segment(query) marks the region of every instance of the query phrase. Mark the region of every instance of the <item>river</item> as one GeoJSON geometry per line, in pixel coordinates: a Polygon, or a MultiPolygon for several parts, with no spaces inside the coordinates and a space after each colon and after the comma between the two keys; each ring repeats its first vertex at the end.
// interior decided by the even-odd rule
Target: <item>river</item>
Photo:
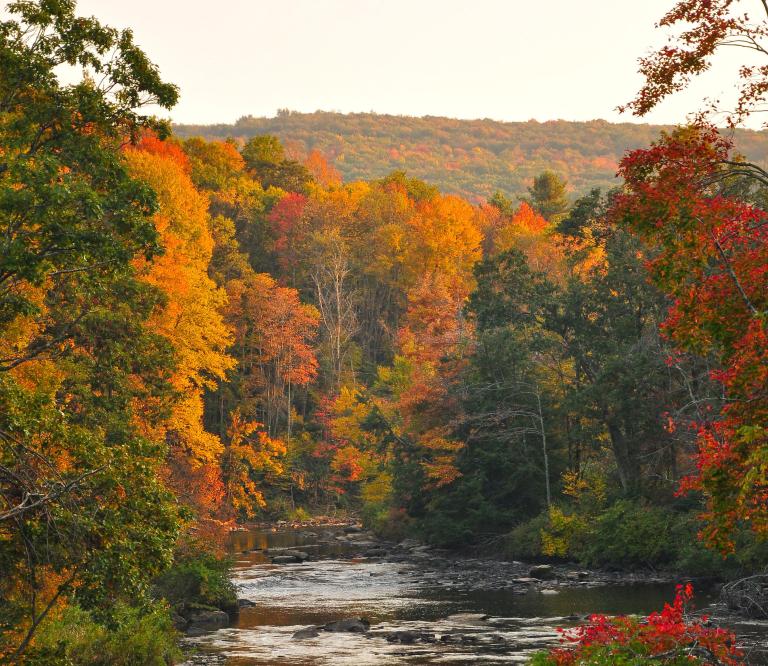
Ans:
{"type": "MultiPolygon", "coordinates": [[[[245,605],[229,627],[186,640],[196,650],[186,665],[227,666],[281,665],[310,666],[373,666],[395,664],[524,664],[532,652],[559,643],[558,626],[571,626],[590,613],[643,613],[658,609],[674,596],[674,583],[660,579],[556,568],[554,580],[532,581],[529,576],[530,565],[483,559],[459,558],[413,544],[381,544],[365,533],[345,534],[340,528],[234,531],[229,544],[236,561],[234,580],[245,605]],[[366,633],[310,631],[308,637],[295,637],[296,632],[314,625],[321,625],[347,618],[364,618],[372,625],[366,633]],[[311,555],[306,562],[293,564],[271,564],[271,557],[292,548],[311,555]]],[[[751,656],[744,663],[767,664],[764,647],[768,640],[768,626],[764,623],[741,623],[736,627],[751,656]]],[[[701,592],[696,603],[705,607],[713,597],[701,592]]]]}

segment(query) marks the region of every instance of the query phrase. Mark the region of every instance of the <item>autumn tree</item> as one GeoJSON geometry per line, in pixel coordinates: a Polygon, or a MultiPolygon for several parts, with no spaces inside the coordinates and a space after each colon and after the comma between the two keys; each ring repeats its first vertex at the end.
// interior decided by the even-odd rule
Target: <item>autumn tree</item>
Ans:
{"type": "Polygon", "coordinates": [[[213,191],[223,191],[242,175],[245,169],[245,161],[233,141],[210,142],[194,137],[183,142],[183,148],[190,165],[190,175],[196,186],[204,190],[213,191]]]}
{"type": "MultiPolygon", "coordinates": [[[[656,283],[674,299],[664,330],[680,349],[702,354],[714,353],[722,366],[711,374],[722,386],[726,405],[698,420],[699,453],[696,472],[683,487],[702,490],[707,500],[707,539],[725,549],[732,547],[732,532],[741,521],[763,534],[768,528],[765,499],[768,483],[762,470],[768,443],[765,430],[766,410],[765,387],[768,383],[768,362],[765,318],[768,253],[765,210],[729,193],[733,179],[739,179],[738,166],[734,174],[730,145],[714,128],[693,127],[664,136],[648,149],[634,151],[623,160],[620,170],[627,183],[627,192],[617,199],[611,213],[613,220],[639,234],[657,251],[649,264],[656,283]]],[[[748,183],[756,182],[751,170],[745,171],[748,183]]]]}
{"type": "Polygon", "coordinates": [[[658,253],[650,265],[657,283],[675,300],[664,328],[680,349],[718,357],[722,368],[711,376],[722,384],[725,403],[721,411],[699,417],[699,454],[696,472],[683,487],[703,491],[707,502],[705,538],[725,551],[733,548],[733,531],[743,523],[762,535],[766,530],[764,460],[766,448],[764,387],[766,383],[765,272],[766,262],[765,187],[768,182],[763,168],[732,155],[732,146],[707,120],[722,111],[731,127],[741,123],[754,113],[763,111],[768,83],[768,65],[763,63],[768,27],[768,6],[754,4],[760,19],[753,22],[737,0],[686,0],[677,3],[659,22],[659,26],[681,29],[666,46],[639,61],[645,82],[635,99],[622,108],[642,117],[668,96],[686,88],[692,79],[709,68],[725,48],[736,46],[755,61],[741,61],[737,81],[738,95],[733,107],[722,109],[718,101],[712,101],[699,113],[695,125],[661,137],[651,148],[632,152],[622,161],[620,171],[628,183],[628,192],[616,201],[612,218],[642,236],[658,253]]]}
{"type": "Polygon", "coordinates": [[[330,380],[332,385],[339,389],[345,376],[350,376],[354,382],[354,368],[349,365],[353,339],[358,330],[358,322],[352,270],[350,263],[348,250],[338,231],[333,230],[330,232],[316,232],[310,237],[313,243],[310,273],[315,290],[315,297],[321,317],[322,326],[330,358],[330,380]]]}
{"type": "Polygon", "coordinates": [[[140,111],[149,102],[168,108],[176,102],[176,88],[162,81],[155,67],[134,43],[130,31],[121,32],[74,14],[74,2],[16,2],[9,5],[10,18],[0,23],[0,212],[5,239],[0,250],[0,566],[0,660],[15,662],[28,649],[38,627],[60,604],[73,599],[107,619],[116,601],[145,602],[148,580],[168,565],[179,526],[178,510],[158,477],[165,447],[141,437],[133,421],[135,404],[156,405],[158,420],[171,397],[168,384],[174,356],[166,340],[147,329],[146,322],[163,300],[158,290],[136,279],[135,261],[157,256],[161,246],[152,220],[158,204],[150,188],[130,177],[119,147],[151,127],[162,132],[164,127],[140,111]],[[87,75],[76,84],[63,85],[55,72],[64,65],[82,68],[87,75]]]}
{"type": "Polygon", "coordinates": [[[307,232],[302,221],[304,209],[307,201],[307,197],[297,193],[286,193],[272,208],[267,218],[270,228],[270,234],[273,239],[273,251],[277,261],[277,274],[291,286],[297,286],[299,279],[299,275],[301,255],[301,236],[307,232]]]}
{"type": "Polygon", "coordinates": [[[236,341],[233,352],[240,361],[237,378],[238,402],[243,413],[249,418],[260,417],[270,435],[277,436],[284,433],[289,440],[293,427],[294,391],[307,385],[317,374],[317,364],[312,343],[317,333],[319,314],[313,306],[301,303],[298,292],[291,288],[279,286],[269,275],[251,273],[240,279],[235,279],[226,284],[230,302],[227,318],[233,326],[236,341]]]}
{"type": "Polygon", "coordinates": [[[768,44],[768,5],[764,2],[737,0],[680,0],[660,20],[656,26],[676,31],[668,39],[668,43],[639,60],[639,72],[646,80],[634,99],[618,109],[640,116],[646,115],[667,97],[688,87],[692,80],[710,69],[713,63],[721,59],[721,53],[735,47],[752,59],[739,64],[734,76],[738,93],[733,107],[723,109],[718,99],[710,98],[701,112],[704,116],[723,113],[729,125],[733,127],[743,122],[752,113],[764,111],[768,84],[768,65],[765,61],[768,44]],[[752,20],[756,13],[759,19],[752,20]]]}
{"type": "Polygon", "coordinates": [[[285,444],[279,440],[271,437],[261,428],[259,423],[246,421],[240,413],[239,409],[235,409],[229,418],[229,425],[222,462],[226,500],[238,516],[251,519],[267,507],[264,490],[275,484],[276,479],[284,473],[283,460],[287,452],[285,444]]]}
{"type": "Polygon", "coordinates": [[[342,185],[342,180],[341,176],[338,171],[319,150],[313,149],[304,161],[304,165],[312,175],[315,181],[324,188],[342,185]]]}
{"type": "Polygon", "coordinates": [[[154,220],[166,252],[151,263],[138,262],[139,275],[165,295],[165,303],[148,322],[150,327],[169,341],[175,352],[176,365],[171,382],[179,397],[173,406],[168,420],[158,426],[146,428],[147,436],[168,442],[171,450],[169,461],[170,484],[181,498],[194,504],[202,518],[216,512],[221,498],[210,495],[213,488],[221,485],[218,471],[222,445],[217,435],[206,431],[203,422],[203,392],[214,387],[234,365],[234,360],[226,352],[231,342],[231,335],[222,318],[227,295],[207,275],[213,249],[206,199],[194,186],[190,177],[191,165],[179,145],[147,135],[135,148],[128,150],[127,158],[131,173],[151,186],[158,196],[159,208],[154,220]],[[190,483],[196,476],[198,483],[190,483]]]}

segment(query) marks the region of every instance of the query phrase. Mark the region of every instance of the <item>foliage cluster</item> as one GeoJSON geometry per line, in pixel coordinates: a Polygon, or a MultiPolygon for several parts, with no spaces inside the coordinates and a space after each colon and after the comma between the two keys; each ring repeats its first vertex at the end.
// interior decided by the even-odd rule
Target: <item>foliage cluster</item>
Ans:
{"type": "Polygon", "coordinates": [[[574,645],[534,656],[532,666],[593,666],[610,665],[639,666],[650,661],[668,666],[684,666],[690,664],[712,664],[735,665],[741,663],[742,653],[735,647],[735,634],[708,625],[707,618],[692,618],[687,615],[686,608],[693,596],[692,585],[681,585],[672,604],[666,604],[660,612],[653,612],[647,618],[592,616],[588,623],[569,631],[564,631],[565,640],[574,645]]]}
{"type": "Polygon", "coordinates": [[[739,576],[762,568],[768,560],[766,543],[743,529],[736,537],[737,551],[726,558],[706,547],[697,537],[701,524],[697,512],[683,506],[659,506],[648,502],[620,499],[595,513],[581,514],[572,507],[557,507],[517,526],[506,534],[497,550],[507,558],[533,561],[549,558],[576,562],[585,567],[638,570],[663,570],[696,577],[718,578],[739,576]]]}

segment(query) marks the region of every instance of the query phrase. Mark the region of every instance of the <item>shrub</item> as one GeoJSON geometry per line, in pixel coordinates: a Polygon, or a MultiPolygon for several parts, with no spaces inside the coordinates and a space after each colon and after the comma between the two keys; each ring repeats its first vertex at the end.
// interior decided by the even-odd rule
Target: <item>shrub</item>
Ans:
{"type": "Polygon", "coordinates": [[[236,588],[230,579],[231,559],[218,557],[211,553],[189,553],[178,557],[173,566],[154,581],[154,594],[167,600],[176,609],[192,606],[207,606],[230,611],[237,607],[236,588]]]}
{"type": "Polygon", "coordinates": [[[685,666],[716,663],[729,666],[739,664],[741,655],[735,646],[735,637],[732,633],[707,625],[707,618],[691,619],[686,616],[686,604],[692,599],[693,591],[691,585],[679,586],[673,604],[666,604],[661,612],[654,612],[644,619],[622,616],[612,618],[594,615],[587,624],[572,630],[561,630],[566,640],[574,645],[535,655],[531,663],[535,666],[643,666],[651,662],[666,666],[685,666]]]}
{"type": "Polygon", "coordinates": [[[674,530],[675,516],[671,511],[661,508],[627,500],[619,500],[599,515],[592,523],[573,554],[587,566],[619,566],[628,567],[669,565],[675,560],[676,546],[674,542],[674,530]]]}
{"type": "Polygon", "coordinates": [[[504,556],[513,559],[534,560],[543,557],[571,558],[584,566],[626,568],[661,567],[690,576],[725,579],[738,577],[763,568],[768,562],[768,541],[742,529],[736,536],[737,552],[725,558],[718,552],[708,549],[697,536],[701,525],[696,511],[689,508],[683,511],[667,506],[651,505],[643,501],[632,501],[623,499],[595,513],[582,514],[577,507],[569,511],[556,507],[518,526],[504,537],[504,556]]]}
{"type": "Polygon", "coordinates": [[[543,552],[542,537],[542,532],[549,523],[549,517],[547,513],[543,513],[528,521],[520,524],[508,533],[505,538],[504,549],[504,554],[508,559],[521,560],[532,560],[540,558],[543,552]]]}
{"type": "Polygon", "coordinates": [[[118,603],[113,611],[114,625],[109,627],[95,621],[90,613],[76,605],[68,606],[59,617],[46,622],[40,627],[25,662],[33,666],[169,666],[182,657],[177,644],[177,635],[171,621],[169,610],[165,604],[157,603],[144,608],[135,608],[118,603]]]}
{"type": "Polygon", "coordinates": [[[302,522],[309,521],[312,517],[310,513],[304,508],[299,506],[290,512],[289,516],[289,520],[298,522],[302,522]]]}
{"type": "Polygon", "coordinates": [[[547,522],[541,531],[541,550],[544,555],[564,558],[574,552],[578,552],[581,543],[587,530],[587,522],[584,517],[576,513],[568,514],[558,507],[554,506],[549,509],[547,522]]]}

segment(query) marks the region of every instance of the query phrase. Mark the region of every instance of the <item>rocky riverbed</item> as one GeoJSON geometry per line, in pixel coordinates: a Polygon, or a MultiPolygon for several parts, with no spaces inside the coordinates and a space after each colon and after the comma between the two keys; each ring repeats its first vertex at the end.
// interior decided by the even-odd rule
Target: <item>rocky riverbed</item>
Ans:
{"type": "MultiPolygon", "coordinates": [[[[666,577],[588,571],[566,566],[532,565],[478,558],[459,558],[447,552],[428,548],[411,539],[399,543],[380,541],[357,525],[292,529],[273,528],[243,531],[232,534],[232,550],[236,557],[235,581],[241,598],[239,614],[225,627],[210,627],[216,631],[193,630],[185,642],[193,651],[187,664],[233,666],[284,664],[308,665],[451,664],[525,663],[533,652],[559,643],[556,627],[574,625],[591,613],[648,613],[673,596],[674,582],[666,577]]],[[[746,645],[761,649],[767,629],[763,622],[742,628],[746,645]]],[[[754,648],[750,663],[766,663],[754,648]]],[[[698,604],[706,606],[712,599],[703,593],[698,604]]]]}

